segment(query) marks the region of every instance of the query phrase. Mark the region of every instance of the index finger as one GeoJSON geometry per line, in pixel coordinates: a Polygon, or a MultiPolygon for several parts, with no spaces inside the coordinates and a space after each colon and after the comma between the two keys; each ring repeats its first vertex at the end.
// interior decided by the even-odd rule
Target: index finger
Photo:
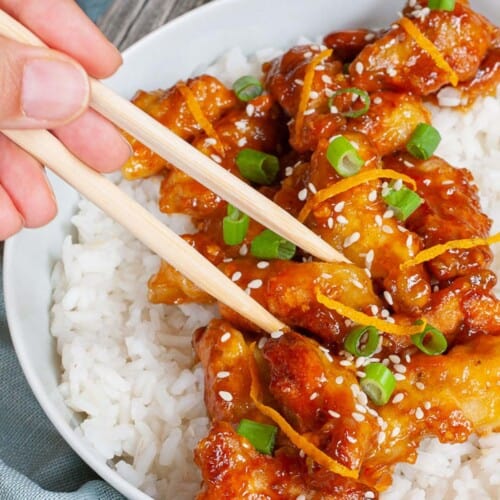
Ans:
{"type": "Polygon", "coordinates": [[[0,7],[32,31],[52,48],[68,54],[80,63],[91,76],[98,78],[104,78],[110,76],[120,66],[122,61],[120,53],[106,38],[73,0],[46,0],[42,2],[38,0],[0,0],[0,7]]]}

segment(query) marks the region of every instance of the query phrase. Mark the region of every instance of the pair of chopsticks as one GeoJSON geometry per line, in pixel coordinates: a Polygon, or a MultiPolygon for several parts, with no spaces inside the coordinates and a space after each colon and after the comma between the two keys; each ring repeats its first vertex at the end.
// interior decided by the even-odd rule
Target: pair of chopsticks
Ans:
{"type": "MultiPolygon", "coordinates": [[[[0,130],[3,134],[45,165],[116,221],[126,228],[139,240],[199,287],[267,332],[271,332],[287,328],[284,324],[272,315],[180,237],[160,222],[145,209],[120,190],[115,184],[80,161],[53,135],[47,130],[0,130]]],[[[220,196],[262,224],[321,260],[348,262],[346,258],[315,234],[278,206],[207,157],[134,105],[94,79],[90,78],[91,92],[90,106],[119,127],[135,137],[153,151],[220,196]]],[[[45,47],[44,43],[26,28],[0,9],[0,34],[24,44],[45,47]]]]}

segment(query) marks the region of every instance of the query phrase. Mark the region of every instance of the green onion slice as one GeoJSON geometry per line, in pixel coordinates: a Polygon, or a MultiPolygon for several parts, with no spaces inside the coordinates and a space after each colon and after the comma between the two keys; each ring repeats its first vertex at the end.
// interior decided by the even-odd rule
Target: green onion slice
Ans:
{"type": "Polygon", "coordinates": [[[290,260],[294,255],[296,251],[296,246],[292,243],[270,230],[266,229],[253,239],[251,246],[251,254],[255,257],[265,259],[273,259],[290,260]]]}
{"type": "Polygon", "coordinates": [[[242,176],[252,182],[263,185],[269,185],[273,183],[279,171],[279,161],[276,156],[264,153],[253,149],[248,148],[240,151],[236,158],[236,163],[242,176]]]}
{"type": "Polygon", "coordinates": [[[242,419],[239,424],[236,432],[249,440],[256,450],[264,454],[272,455],[274,449],[276,436],[278,429],[276,426],[261,423],[246,419],[242,419]]]}
{"type": "Polygon", "coordinates": [[[328,102],[330,109],[334,104],[334,100],[337,96],[342,95],[348,93],[358,95],[361,99],[363,103],[363,107],[359,109],[353,109],[344,112],[340,112],[341,116],[352,118],[356,118],[361,116],[367,113],[369,109],[371,104],[371,100],[369,94],[365,90],[354,87],[337,90],[331,97],[328,102]]]}
{"type": "Polygon", "coordinates": [[[411,155],[422,160],[427,160],[432,156],[441,141],[441,136],[437,130],[432,126],[425,123],[420,123],[413,132],[407,144],[406,148],[411,155]]]}
{"type": "Polygon", "coordinates": [[[256,78],[252,76],[243,76],[235,81],[233,84],[233,89],[237,96],[241,101],[247,102],[258,96],[262,94],[263,90],[263,87],[260,81],[256,78]]]}
{"type": "Polygon", "coordinates": [[[423,202],[423,200],[417,193],[403,186],[398,190],[391,188],[387,194],[383,196],[384,200],[394,212],[395,215],[399,220],[404,221],[418,209],[423,202]]]}
{"type": "Polygon", "coordinates": [[[428,324],[422,333],[416,334],[411,336],[411,339],[415,346],[427,355],[439,355],[446,351],[448,346],[447,339],[441,331],[428,324]]]}
{"type": "Polygon", "coordinates": [[[428,5],[429,9],[434,10],[454,11],[456,1],[454,0],[429,0],[428,5]]]}
{"type": "Polygon", "coordinates": [[[347,351],[357,357],[363,356],[364,357],[368,357],[375,353],[379,345],[380,335],[377,329],[372,326],[358,326],[351,331],[347,336],[344,342],[344,346],[347,351]]]}
{"type": "Polygon", "coordinates": [[[227,205],[227,216],[223,218],[223,239],[225,244],[230,245],[237,245],[243,242],[247,233],[249,225],[249,216],[239,211],[237,208],[230,204],[227,205]]]}
{"type": "Polygon", "coordinates": [[[393,373],[383,363],[371,363],[365,367],[365,377],[361,379],[360,384],[361,388],[376,405],[385,405],[389,400],[396,386],[396,380],[393,373]]]}
{"type": "Polygon", "coordinates": [[[358,173],[364,164],[364,160],[359,155],[357,149],[343,136],[341,135],[334,138],[330,143],[327,149],[326,155],[329,162],[341,177],[349,177],[358,173]]]}

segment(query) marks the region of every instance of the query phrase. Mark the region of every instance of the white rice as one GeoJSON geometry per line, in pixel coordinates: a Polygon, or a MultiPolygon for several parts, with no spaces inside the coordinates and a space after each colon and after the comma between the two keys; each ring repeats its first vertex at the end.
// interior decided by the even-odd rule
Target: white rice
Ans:
{"type": "MultiPolygon", "coordinates": [[[[159,260],[118,225],[83,199],[73,220],[77,235],[74,240],[68,235],[63,248],[62,259],[55,267],[53,275],[54,299],[51,330],[56,339],[62,367],[60,390],[69,408],[81,417],[79,430],[102,458],[129,482],[155,498],[193,499],[200,486],[200,474],[192,461],[193,449],[209,428],[203,401],[203,376],[200,366],[193,366],[191,338],[194,329],[207,323],[216,313],[215,308],[190,305],[176,307],[150,304],[147,299],[147,280],[158,268],[159,260]]],[[[387,500],[454,499],[500,499],[500,433],[479,439],[473,437],[465,444],[443,445],[433,438],[423,441],[416,465],[400,464],[396,469],[393,486],[382,497],[387,500]]],[[[500,95],[496,98],[488,97],[479,101],[467,115],[449,109],[433,111],[435,124],[442,134],[443,140],[437,153],[456,166],[467,166],[474,174],[480,189],[483,209],[495,219],[494,231],[500,231],[500,95]]],[[[281,54],[277,49],[262,50],[248,60],[238,49],[233,49],[207,70],[228,85],[243,74],[259,74],[261,63],[281,54]]],[[[123,189],[180,234],[194,231],[186,216],[167,216],[159,212],[157,204],[159,180],[155,178],[144,181],[126,182],[116,176],[115,180],[123,189]]],[[[496,272],[500,276],[500,251],[496,244],[496,272]]],[[[453,96],[444,92],[444,104],[454,104],[453,96]]]]}

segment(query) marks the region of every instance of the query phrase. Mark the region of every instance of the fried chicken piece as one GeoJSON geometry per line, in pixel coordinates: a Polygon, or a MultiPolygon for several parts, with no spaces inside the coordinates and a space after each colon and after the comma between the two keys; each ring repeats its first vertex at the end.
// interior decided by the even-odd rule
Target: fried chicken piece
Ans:
{"type": "MultiPolygon", "coordinates": [[[[383,180],[374,180],[360,185],[320,203],[314,207],[305,224],[358,266],[365,266],[370,270],[373,277],[382,283],[384,288],[392,295],[394,311],[417,315],[428,302],[430,297],[430,282],[422,264],[400,272],[399,265],[414,256],[421,248],[421,243],[417,235],[407,231],[405,227],[400,224],[381,197],[383,180]]],[[[340,177],[331,166],[325,155],[329,142],[323,139],[312,157],[307,180],[318,190],[323,189],[339,181],[340,177]]],[[[359,154],[365,161],[362,171],[380,167],[379,158],[370,143],[362,134],[343,134],[349,140],[357,145],[359,154]]]]}
{"type": "MultiPolygon", "coordinates": [[[[133,103],[182,138],[190,142],[202,130],[189,109],[183,96],[176,85],[167,90],[158,90],[150,92],[138,91],[132,100],[133,103]]],[[[200,105],[202,111],[209,121],[218,120],[221,116],[235,105],[237,100],[232,90],[228,89],[216,78],[208,75],[204,75],[188,80],[187,85],[200,105]]],[[[130,180],[155,175],[167,166],[167,162],[133,137],[125,133],[125,136],[131,145],[134,153],[122,169],[124,177],[130,180]]]]}
{"type": "MultiPolygon", "coordinates": [[[[428,95],[435,92],[445,85],[450,84],[450,74],[437,66],[435,62],[400,25],[396,24],[388,33],[373,43],[366,46],[349,67],[354,86],[360,87],[370,92],[383,89],[401,90],[419,95],[428,95]]],[[[457,2],[452,12],[439,10],[423,11],[427,6],[427,1],[419,0],[414,7],[409,7],[403,12],[416,26],[425,37],[434,45],[457,75],[461,83],[474,77],[488,51],[491,47],[495,36],[494,26],[464,3],[457,2]]]]}
{"type": "Polygon", "coordinates": [[[414,355],[406,366],[405,379],[398,382],[395,394],[403,394],[397,400],[377,409],[385,424],[383,445],[374,449],[372,454],[365,459],[360,479],[381,491],[391,484],[392,466],[398,462],[415,460],[418,445],[425,436],[437,436],[441,442],[464,442],[472,432],[483,434],[500,429],[500,337],[477,335],[466,344],[453,347],[446,355],[436,356],[427,356],[422,353],[414,355]]]}
{"type": "MultiPolygon", "coordinates": [[[[425,161],[420,161],[408,155],[398,155],[385,159],[385,166],[403,173],[411,177],[416,181],[418,194],[424,199],[424,203],[410,216],[406,223],[406,227],[420,236],[426,248],[452,240],[488,237],[492,222],[481,210],[477,187],[474,183],[472,175],[468,170],[455,168],[439,157],[434,157],[425,161]]],[[[441,281],[463,276],[488,267],[492,260],[491,250],[484,245],[468,249],[456,249],[450,250],[426,263],[427,267],[436,278],[441,281]]]]}
{"type": "Polygon", "coordinates": [[[367,492],[371,492],[370,498],[377,498],[376,494],[366,486],[356,481],[339,476],[324,469],[309,465],[306,460],[292,450],[280,448],[273,457],[257,452],[247,439],[237,434],[231,425],[226,422],[216,422],[207,437],[200,442],[195,450],[195,461],[201,470],[203,478],[202,491],[197,495],[197,500],[211,500],[258,499],[279,500],[294,499],[301,496],[313,500],[365,500],[367,492]]]}
{"type": "MultiPolygon", "coordinates": [[[[302,328],[321,339],[326,343],[341,343],[349,329],[344,318],[334,311],[330,310],[318,302],[316,295],[318,291],[353,308],[371,315],[373,307],[380,309],[382,303],[373,290],[371,282],[363,270],[353,265],[341,263],[302,263],[275,260],[269,262],[267,267],[263,268],[258,267],[258,260],[249,258],[222,264],[221,268],[225,274],[233,278],[239,286],[246,289],[250,295],[274,315],[290,326],[296,328],[302,328]]],[[[221,315],[232,323],[244,329],[255,329],[253,325],[225,305],[220,304],[221,315]]]]}
{"type": "MultiPolygon", "coordinates": [[[[243,149],[250,148],[272,154],[276,154],[282,147],[285,131],[280,119],[280,112],[269,95],[263,95],[251,100],[252,111],[249,115],[248,107],[239,107],[229,112],[222,118],[214,124],[214,128],[224,148],[224,157],[215,148],[215,141],[203,134],[197,137],[193,142],[193,146],[206,155],[240,178],[242,177],[235,163],[236,155],[243,149]]],[[[165,177],[161,185],[159,202],[161,211],[167,213],[182,213],[201,219],[212,216],[224,215],[226,204],[220,197],[190,177],[182,171],[172,168],[165,177]]]]}

